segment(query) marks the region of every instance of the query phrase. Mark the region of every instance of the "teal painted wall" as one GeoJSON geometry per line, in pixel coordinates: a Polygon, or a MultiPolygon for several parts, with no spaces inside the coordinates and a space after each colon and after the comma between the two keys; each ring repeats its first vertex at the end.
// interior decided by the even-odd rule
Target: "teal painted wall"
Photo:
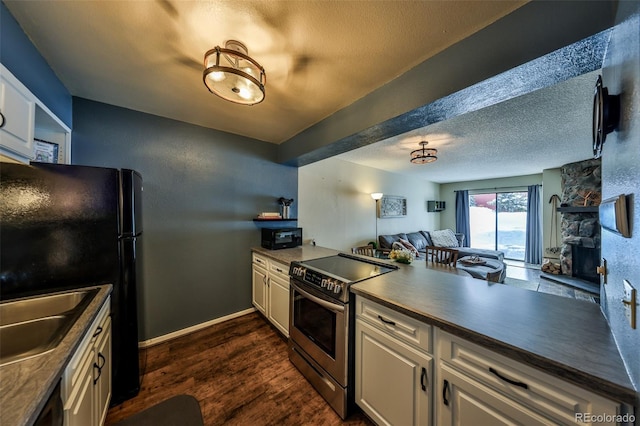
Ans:
{"type": "Polygon", "coordinates": [[[246,309],[251,308],[251,262],[250,247],[260,245],[260,231],[252,220],[259,211],[276,211],[278,197],[297,198],[297,168],[275,164],[276,147],[272,144],[80,98],[74,98],[73,107],[74,133],[73,140],[74,163],[88,165],[134,169],[142,174],[144,181],[143,204],[143,262],[144,278],[141,288],[141,340],[146,340],[246,309]]]}
{"type": "Polygon", "coordinates": [[[8,10],[3,2],[0,2],[0,62],[17,78],[64,123],[71,128],[72,124],[72,98],[69,92],[61,82],[8,10]]]}

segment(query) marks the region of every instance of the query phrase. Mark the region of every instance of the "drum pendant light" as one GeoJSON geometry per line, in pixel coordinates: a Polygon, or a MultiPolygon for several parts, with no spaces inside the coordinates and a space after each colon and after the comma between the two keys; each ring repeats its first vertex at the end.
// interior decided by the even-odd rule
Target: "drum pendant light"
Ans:
{"type": "Polygon", "coordinates": [[[206,52],[204,56],[203,82],[210,92],[226,100],[243,105],[252,105],[262,102],[265,97],[266,74],[264,68],[248,55],[248,50],[244,44],[235,40],[230,40],[225,43],[225,49],[218,46],[206,52]]]}
{"type": "Polygon", "coordinates": [[[434,154],[437,154],[437,150],[433,148],[426,148],[428,141],[423,141],[418,144],[422,146],[420,149],[412,151],[411,154],[410,162],[416,164],[424,164],[436,161],[438,157],[434,154]]]}

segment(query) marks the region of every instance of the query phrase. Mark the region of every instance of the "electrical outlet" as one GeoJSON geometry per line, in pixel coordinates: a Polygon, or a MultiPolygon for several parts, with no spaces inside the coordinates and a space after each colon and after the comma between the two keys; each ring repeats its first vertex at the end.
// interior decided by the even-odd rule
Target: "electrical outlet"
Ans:
{"type": "Polygon", "coordinates": [[[623,280],[624,286],[624,296],[622,301],[624,308],[625,315],[629,322],[631,327],[634,329],[636,328],[636,313],[637,309],[636,304],[636,295],[637,291],[633,287],[628,280],[623,280]]]}

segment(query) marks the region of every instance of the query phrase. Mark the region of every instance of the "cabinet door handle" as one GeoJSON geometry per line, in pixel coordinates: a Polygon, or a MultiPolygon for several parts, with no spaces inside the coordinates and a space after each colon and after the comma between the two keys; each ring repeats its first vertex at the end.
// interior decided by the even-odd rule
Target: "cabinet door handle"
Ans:
{"type": "Polygon", "coordinates": [[[98,358],[100,362],[99,368],[101,371],[106,362],[106,359],[102,353],[98,353],[98,358]]]}
{"type": "Polygon", "coordinates": [[[93,337],[97,337],[103,330],[104,329],[100,326],[99,325],[93,335],[93,337]]]}
{"type": "Polygon", "coordinates": [[[106,362],[106,358],[100,353],[98,353],[98,359],[100,363],[101,364],[95,363],[94,362],[93,368],[98,370],[98,376],[93,380],[93,384],[96,385],[101,376],[101,373],[104,366],[106,362]]]}
{"type": "Polygon", "coordinates": [[[528,385],[525,383],[519,381],[515,381],[506,377],[502,375],[496,370],[492,367],[491,368],[490,366],[489,371],[502,380],[510,384],[524,388],[524,389],[528,389],[528,385]]]}
{"type": "Polygon", "coordinates": [[[378,318],[384,323],[393,326],[397,325],[396,324],[394,321],[388,320],[383,317],[380,315],[378,315],[378,318]]]}
{"type": "Polygon", "coordinates": [[[447,397],[447,395],[449,392],[449,382],[446,380],[444,380],[443,387],[443,391],[442,396],[444,405],[447,406],[449,405],[449,401],[447,397]]]}
{"type": "Polygon", "coordinates": [[[6,123],[5,117],[3,113],[1,111],[0,113],[0,128],[4,127],[4,126],[6,123]]]}
{"type": "Polygon", "coordinates": [[[422,390],[425,392],[427,391],[428,378],[426,368],[424,367],[422,367],[421,376],[420,381],[422,390]]]}

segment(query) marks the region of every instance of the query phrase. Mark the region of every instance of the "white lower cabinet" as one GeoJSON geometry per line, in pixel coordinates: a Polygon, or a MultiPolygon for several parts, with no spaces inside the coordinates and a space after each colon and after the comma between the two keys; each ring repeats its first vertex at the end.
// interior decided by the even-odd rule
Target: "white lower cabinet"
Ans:
{"type": "Polygon", "coordinates": [[[477,426],[520,425],[550,425],[549,420],[533,412],[524,405],[508,399],[477,381],[451,368],[444,364],[439,367],[439,380],[442,384],[442,400],[439,409],[439,425],[470,425],[477,426]]]}
{"type": "Polygon", "coordinates": [[[622,405],[506,357],[456,336],[440,331],[437,336],[438,365],[437,408],[439,425],[457,425],[488,426],[522,424],[526,425],[591,424],[585,416],[598,415],[605,419],[597,424],[615,425],[616,415],[621,413],[622,405]]]}
{"type": "Polygon", "coordinates": [[[94,366],[94,377],[93,382],[95,387],[97,406],[96,414],[98,422],[101,426],[105,422],[111,398],[111,355],[112,351],[111,342],[111,327],[110,318],[108,315],[103,326],[103,331],[98,337],[96,348],[97,352],[96,357],[97,362],[94,366]]]}
{"type": "Polygon", "coordinates": [[[61,388],[64,411],[64,426],[96,426],[104,424],[111,396],[111,338],[110,299],[108,298],[84,338],[63,375],[61,388]]]}
{"type": "Polygon", "coordinates": [[[267,299],[268,291],[267,287],[268,285],[267,278],[268,280],[266,259],[264,267],[261,263],[256,263],[256,257],[254,254],[254,261],[252,267],[252,302],[256,309],[266,316],[267,312],[267,299]]]}
{"type": "Polygon", "coordinates": [[[287,337],[289,334],[289,282],[288,267],[284,264],[253,253],[252,260],[252,303],[275,327],[287,337]]]}
{"type": "Polygon", "coordinates": [[[356,304],[355,355],[355,401],[366,414],[379,425],[431,425],[432,421],[433,357],[427,352],[430,348],[430,327],[358,296],[356,304]],[[419,342],[424,341],[424,347],[407,342],[419,342]]]}
{"type": "Polygon", "coordinates": [[[289,297],[289,281],[280,277],[271,275],[269,278],[269,284],[268,288],[269,300],[268,319],[284,334],[288,337],[290,304],[289,297]]]}
{"type": "Polygon", "coordinates": [[[464,339],[446,332],[367,299],[357,296],[355,307],[355,402],[378,425],[496,426],[501,425],[593,425],[608,425],[625,424],[625,414],[631,412],[632,407],[606,398],[464,339]]]}

